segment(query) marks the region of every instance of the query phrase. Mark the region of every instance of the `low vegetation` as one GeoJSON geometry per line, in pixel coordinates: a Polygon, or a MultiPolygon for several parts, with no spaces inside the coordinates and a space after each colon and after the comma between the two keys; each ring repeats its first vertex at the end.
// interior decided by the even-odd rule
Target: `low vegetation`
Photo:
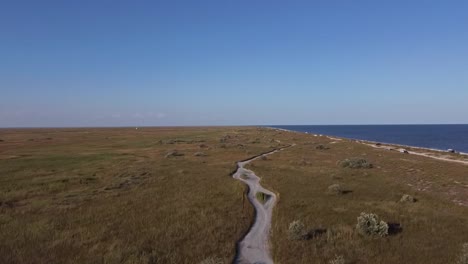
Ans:
{"type": "Polygon", "coordinates": [[[176,150],[171,150],[173,151],[168,151],[170,152],[166,153],[165,158],[176,157],[184,156],[184,154],[176,150]]]}
{"type": "Polygon", "coordinates": [[[460,205],[462,201],[468,201],[465,188],[455,182],[464,183],[468,167],[464,165],[440,161],[414,155],[403,156],[399,153],[376,148],[344,139],[335,144],[328,151],[319,151],[314,147],[318,144],[329,145],[334,140],[324,137],[294,133],[296,146],[269,156],[274,162],[254,161],[250,166],[261,179],[263,185],[279,194],[272,221],[272,252],[275,263],[327,263],[342,255],[346,263],[439,263],[452,263],[460,256],[460,245],[465,242],[468,231],[468,207],[460,205]],[[374,235],[361,235],[357,227],[357,218],[363,212],[372,213],[379,217],[377,224],[381,231],[374,235]],[[311,239],[289,240],[289,225],[300,218],[304,227],[314,227],[311,232],[308,228],[305,232],[311,239]],[[356,164],[374,164],[373,169],[366,169],[366,165],[362,169],[337,166],[337,161],[350,160],[350,157],[367,160],[356,164]],[[403,206],[399,201],[403,194],[410,194],[419,200],[409,206],[403,206]],[[331,190],[344,190],[347,195],[331,195],[327,188],[336,184],[340,186],[331,190]],[[381,220],[386,222],[388,235],[381,237],[377,234],[385,234],[385,225],[379,225],[381,220]],[[302,166],[299,161],[305,158],[310,162],[302,166]]]}
{"type": "Polygon", "coordinates": [[[346,168],[372,168],[373,166],[373,164],[369,163],[366,159],[360,158],[349,158],[351,159],[346,159],[339,162],[340,166],[346,168]]]}
{"type": "Polygon", "coordinates": [[[389,226],[388,225],[385,221],[379,219],[379,218],[376,214],[370,213],[365,213],[363,212],[357,219],[358,224],[357,222],[356,228],[361,235],[374,236],[378,236],[382,237],[388,235],[389,226]]]}
{"type": "Polygon", "coordinates": [[[208,258],[203,260],[198,264],[222,264],[224,263],[222,259],[220,258],[214,257],[210,257],[208,258]]]}
{"type": "Polygon", "coordinates": [[[235,254],[235,243],[245,234],[253,220],[253,209],[245,196],[246,188],[241,182],[230,179],[230,174],[235,168],[235,162],[271,150],[270,143],[246,144],[253,138],[273,137],[276,132],[263,128],[141,128],[137,130],[129,128],[89,129],[1,129],[0,136],[4,141],[0,150],[0,263],[16,264],[43,263],[198,263],[210,256],[216,256],[214,263],[230,263],[235,254]],[[227,135],[224,149],[217,148],[220,138],[227,135]],[[208,156],[194,155],[201,151],[208,156]],[[245,144],[244,148],[238,148],[237,144],[245,144]]]}
{"type": "Polygon", "coordinates": [[[193,156],[202,157],[207,156],[207,154],[203,152],[197,152],[193,154],[195,155],[193,156]]]}
{"type": "Polygon", "coordinates": [[[301,240],[305,239],[306,235],[307,235],[306,231],[305,226],[300,220],[295,220],[289,224],[288,233],[288,239],[291,240],[301,240]]]}
{"type": "Polygon", "coordinates": [[[329,149],[329,147],[325,145],[321,144],[317,145],[315,148],[318,150],[325,150],[329,149]]]}
{"type": "Polygon", "coordinates": [[[344,191],[341,185],[339,184],[334,184],[330,185],[327,189],[328,193],[331,194],[335,195],[339,195],[344,193],[344,191]]]}
{"type": "Polygon", "coordinates": [[[265,203],[270,197],[270,196],[262,192],[258,192],[256,193],[256,197],[261,203],[265,203]]]}
{"type": "Polygon", "coordinates": [[[405,194],[401,197],[400,202],[405,203],[405,202],[408,203],[413,203],[417,201],[417,199],[410,195],[406,194],[405,194]]]}
{"type": "MultiPolygon", "coordinates": [[[[263,153],[282,145],[297,144],[268,157],[269,163],[258,159],[248,165],[261,179],[262,185],[279,194],[273,213],[271,248],[275,263],[449,263],[466,264],[467,250],[461,248],[468,232],[468,197],[465,189],[467,166],[379,149],[343,139],[326,151],[317,151],[317,144],[328,146],[332,141],[326,137],[301,134],[262,128],[220,128],[60,129],[0,129],[1,147],[0,156],[0,263],[201,263],[230,263],[234,259],[236,242],[245,234],[254,218],[253,208],[245,197],[246,186],[230,177],[236,166],[235,162],[263,153]],[[388,236],[362,235],[356,227],[356,218],[362,212],[372,212],[388,224],[388,236]],[[403,194],[411,194],[418,202],[405,205],[400,203],[403,194]],[[367,162],[349,162],[350,166],[337,166],[337,161],[352,160],[348,157],[356,157],[367,162]],[[330,195],[327,188],[338,184],[343,195],[330,195]],[[347,169],[369,167],[367,159],[377,165],[371,169],[347,169]],[[175,150],[184,156],[165,156],[175,150]],[[203,152],[207,156],[197,156],[196,152],[203,152]]],[[[377,230],[384,230],[379,220],[367,216],[362,223],[377,222],[377,230]]]]}
{"type": "Polygon", "coordinates": [[[329,261],[329,264],[344,264],[346,263],[344,257],[340,255],[339,256],[335,256],[332,260],[329,261]]]}
{"type": "Polygon", "coordinates": [[[464,243],[462,246],[461,251],[456,262],[456,264],[468,264],[468,243],[464,243]]]}

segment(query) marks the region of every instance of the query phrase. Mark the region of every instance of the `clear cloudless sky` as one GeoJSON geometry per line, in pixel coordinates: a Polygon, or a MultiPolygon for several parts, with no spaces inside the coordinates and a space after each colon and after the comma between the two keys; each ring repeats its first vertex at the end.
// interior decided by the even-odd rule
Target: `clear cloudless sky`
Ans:
{"type": "Polygon", "coordinates": [[[94,0],[67,1],[61,0],[6,0],[0,2],[0,127],[73,126],[241,125],[294,124],[377,124],[468,123],[468,1],[390,0],[257,1],[253,0],[142,1],[94,0]]]}

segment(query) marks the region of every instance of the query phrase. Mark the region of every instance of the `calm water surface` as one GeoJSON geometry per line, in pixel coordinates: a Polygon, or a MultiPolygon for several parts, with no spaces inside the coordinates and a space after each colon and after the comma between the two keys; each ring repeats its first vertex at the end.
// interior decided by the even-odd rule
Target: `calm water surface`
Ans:
{"type": "Polygon", "coordinates": [[[294,131],[335,136],[348,138],[374,141],[386,143],[390,143],[437,149],[443,150],[452,149],[462,152],[468,153],[468,125],[304,125],[284,126],[269,126],[271,127],[280,128],[294,131]]]}

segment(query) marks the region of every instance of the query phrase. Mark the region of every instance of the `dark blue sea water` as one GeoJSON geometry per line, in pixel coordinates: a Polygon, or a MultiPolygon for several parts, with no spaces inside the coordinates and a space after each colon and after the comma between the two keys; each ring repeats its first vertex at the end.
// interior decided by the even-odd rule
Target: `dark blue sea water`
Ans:
{"type": "Polygon", "coordinates": [[[391,143],[404,145],[438,149],[442,150],[453,149],[457,151],[468,153],[468,125],[300,125],[294,126],[281,125],[272,127],[279,128],[301,132],[307,132],[315,134],[320,134],[355,139],[367,140],[385,143],[391,143]]]}

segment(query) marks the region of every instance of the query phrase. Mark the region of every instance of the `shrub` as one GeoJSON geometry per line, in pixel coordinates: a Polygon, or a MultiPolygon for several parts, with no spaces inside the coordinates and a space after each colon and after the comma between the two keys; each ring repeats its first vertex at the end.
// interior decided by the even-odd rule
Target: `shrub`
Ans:
{"type": "Polygon", "coordinates": [[[376,214],[370,213],[365,213],[363,211],[357,219],[358,223],[357,222],[356,228],[360,234],[365,235],[370,235],[368,236],[375,235],[380,236],[382,237],[388,235],[388,229],[389,227],[387,223],[379,219],[379,218],[376,214]]]}
{"type": "Polygon", "coordinates": [[[351,159],[346,159],[344,160],[339,162],[339,163],[341,167],[356,168],[371,168],[374,166],[366,160],[361,158],[349,158],[351,159]]]}
{"type": "Polygon", "coordinates": [[[184,156],[184,154],[177,151],[178,150],[174,150],[169,152],[165,155],[165,158],[180,156],[184,156]]]}
{"type": "Polygon", "coordinates": [[[339,195],[337,194],[342,194],[343,192],[342,186],[339,184],[333,184],[328,187],[328,193],[330,194],[334,194],[339,195]]]}
{"type": "Polygon", "coordinates": [[[413,203],[417,201],[416,200],[413,196],[406,194],[405,194],[401,197],[400,202],[409,202],[413,203]]]}
{"type": "Polygon", "coordinates": [[[261,156],[261,160],[265,161],[268,160],[267,156],[263,155],[261,156]]]}
{"type": "Polygon", "coordinates": [[[199,264],[223,264],[223,262],[221,258],[214,257],[211,257],[207,258],[201,261],[199,264]]]}
{"type": "Polygon", "coordinates": [[[468,243],[464,243],[462,246],[462,250],[457,260],[456,264],[468,264],[468,243]]]}
{"type": "Polygon", "coordinates": [[[204,156],[208,156],[203,152],[197,152],[193,155],[196,156],[201,157],[204,156]]]}
{"type": "Polygon", "coordinates": [[[315,147],[317,150],[326,150],[330,148],[322,144],[320,144],[315,147]]]}
{"type": "Polygon", "coordinates": [[[288,229],[288,238],[291,240],[301,240],[305,238],[306,234],[305,227],[303,223],[299,220],[294,220],[296,221],[291,222],[288,229]]]}
{"type": "Polygon", "coordinates": [[[343,256],[339,255],[335,256],[331,261],[330,259],[329,264],[345,264],[345,260],[343,256]]]}

